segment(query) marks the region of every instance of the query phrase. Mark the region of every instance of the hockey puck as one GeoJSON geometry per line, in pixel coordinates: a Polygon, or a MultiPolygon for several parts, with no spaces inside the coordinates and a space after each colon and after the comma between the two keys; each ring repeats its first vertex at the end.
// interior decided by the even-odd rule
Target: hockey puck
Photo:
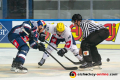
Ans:
{"type": "Polygon", "coordinates": [[[111,59],[107,58],[107,62],[111,61],[109,60],[111,59]]]}

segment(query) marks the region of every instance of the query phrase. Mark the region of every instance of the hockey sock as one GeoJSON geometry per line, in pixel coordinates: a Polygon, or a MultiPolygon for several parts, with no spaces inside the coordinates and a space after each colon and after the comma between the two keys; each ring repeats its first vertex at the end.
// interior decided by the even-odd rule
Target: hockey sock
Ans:
{"type": "Polygon", "coordinates": [[[20,51],[19,50],[14,61],[17,62],[19,61],[18,55],[20,51]]]}
{"type": "Polygon", "coordinates": [[[83,56],[78,54],[74,56],[77,58],[79,58],[77,59],[82,61],[83,60],[83,56]]]}
{"type": "Polygon", "coordinates": [[[47,59],[49,56],[49,54],[45,53],[43,55],[43,59],[47,59]]]}
{"type": "Polygon", "coordinates": [[[24,64],[26,56],[26,53],[21,51],[18,56],[19,58],[19,63],[20,61],[23,65],[24,64]]]}
{"type": "Polygon", "coordinates": [[[14,61],[18,62],[19,60],[18,55],[17,55],[14,61]]]}
{"type": "Polygon", "coordinates": [[[21,47],[19,51],[18,58],[19,56],[19,63],[20,61],[23,65],[24,64],[26,56],[29,50],[29,47],[26,45],[25,45],[21,47]]]}

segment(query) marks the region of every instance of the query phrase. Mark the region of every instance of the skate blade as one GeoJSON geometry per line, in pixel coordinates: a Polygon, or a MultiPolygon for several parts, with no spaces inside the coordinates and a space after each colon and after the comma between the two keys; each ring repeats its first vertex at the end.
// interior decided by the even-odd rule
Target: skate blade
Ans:
{"type": "Polygon", "coordinates": [[[15,73],[27,73],[29,71],[25,70],[21,70],[17,69],[16,68],[15,73]]]}
{"type": "Polygon", "coordinates": [[[94,66],[93,69],[102,69],[102,67],[100,66],[94,66]]]}
{"type": "Polygon", "coordinates": [[[14,71],[17,69],[14,67],[13,67],[9,70],[14,71]]]}
{"type": "Polygon", "coordinates": [[[42,66],[38,65],[38,69],[39,68],[42,66]]]}
{"type": "Polygon", "coordinates": [[[80,71],[93,71],[93,68],[79,68],[80,71]]]}
{"type": "Polygon", "coordinates": [[[42,67],[43,66],[38,64],[38,68],[42,67]]]}

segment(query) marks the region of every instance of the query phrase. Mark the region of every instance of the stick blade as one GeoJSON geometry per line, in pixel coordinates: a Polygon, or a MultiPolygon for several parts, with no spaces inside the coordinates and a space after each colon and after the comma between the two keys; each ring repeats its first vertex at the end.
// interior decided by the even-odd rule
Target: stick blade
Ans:
{"type": "Polygon", "coordinates": [[[77,65],[81,64],[81,62],[73,62],[73,64],[77,65]]]}
{"type": "Polygon", "coordinates": [[[82,63],[80,62],[75,62],[70,59],[66,56],[64,54],[64,57],[74,64],[77,65],[82,63]]]}
{"type": "Polygon", "coordinates": [[[64,67],[64,69],[69,70],[77,70],[79,68],[77,67],[64,67]]]}

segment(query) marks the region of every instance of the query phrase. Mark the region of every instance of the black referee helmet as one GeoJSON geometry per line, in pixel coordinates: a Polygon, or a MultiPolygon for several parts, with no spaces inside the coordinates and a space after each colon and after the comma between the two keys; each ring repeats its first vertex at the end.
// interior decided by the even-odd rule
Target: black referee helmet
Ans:
{"type": "Polygon", "coordinates": [[[76,20],[78,21],[82,21],[82,16],[79,14],[75,14],[72,16],[72,20],[73,24],[76,20]]]}

